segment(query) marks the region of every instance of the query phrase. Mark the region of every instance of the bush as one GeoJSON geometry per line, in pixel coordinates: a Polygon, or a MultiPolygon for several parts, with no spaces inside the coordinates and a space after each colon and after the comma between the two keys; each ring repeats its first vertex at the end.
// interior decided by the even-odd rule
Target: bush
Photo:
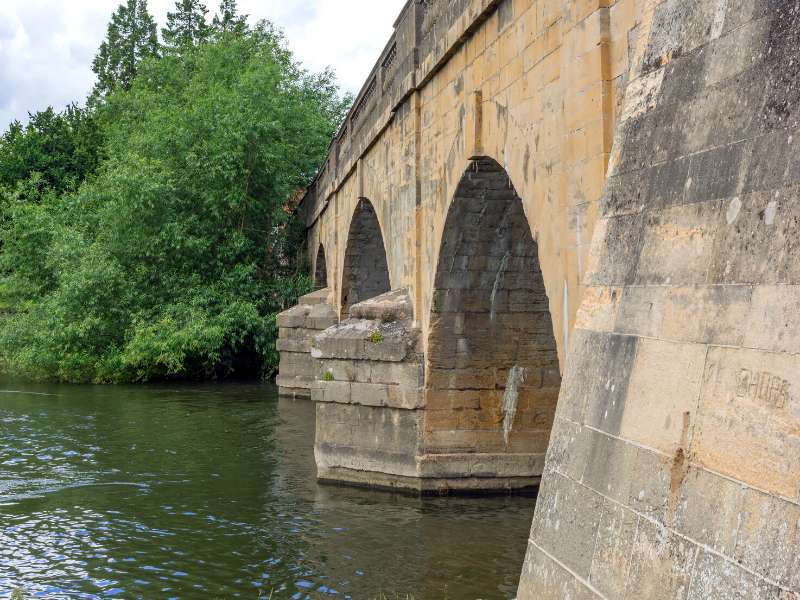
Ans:
{"type": "Polygon", "coordinates": [[[47,193],[39,203],[16,202],[6,193],[8,215],[2,232],[4,280],[0,302],[13,306],[16,313],[0,322],[0,357],[7,371],[25,376],[73,381],[118,382],[173,378],[203,378],[272,372],[277,364],[275,315],[310,289],[303,254],[303,232],[288,200],[309,183],[345,110],[330,73],[312,76],[295,65],[280,36],[264,24],[250,32],[220,37],[181,55],[143,61],[131,90],[113,93],[99,110],[107,141],[101,166],[74,193],[47,193]]]}

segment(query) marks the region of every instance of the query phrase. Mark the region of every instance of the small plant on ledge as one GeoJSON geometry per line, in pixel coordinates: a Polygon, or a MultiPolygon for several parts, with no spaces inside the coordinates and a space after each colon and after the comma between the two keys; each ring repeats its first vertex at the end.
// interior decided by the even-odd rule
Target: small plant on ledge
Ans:
{"type": "Polygon", "coordinates": [[[384,337],[382,333],[378,331],[373,331],[375,332],[372,332],[368,339],[371,343],[376,344],[377,344],[381,343],[384,339],[384,337]]]}
{"type": "Polygon", "coordinates": [[[326,381],[334,381],[334,376],[332,372],[328,371],[326,371],[323,376],[323,380],[326,381]]]}

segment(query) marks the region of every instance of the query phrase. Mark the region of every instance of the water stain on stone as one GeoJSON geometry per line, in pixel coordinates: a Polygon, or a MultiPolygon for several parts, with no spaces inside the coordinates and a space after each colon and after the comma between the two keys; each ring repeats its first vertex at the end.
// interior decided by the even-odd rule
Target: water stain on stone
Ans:
{"type": "Polygon", "coordinates": [[[523,160],[523,168],[524,180],[527,185],[528,182],[528,173],[530,158],[530,146],[526,144],[526,147],[523,160]]]}

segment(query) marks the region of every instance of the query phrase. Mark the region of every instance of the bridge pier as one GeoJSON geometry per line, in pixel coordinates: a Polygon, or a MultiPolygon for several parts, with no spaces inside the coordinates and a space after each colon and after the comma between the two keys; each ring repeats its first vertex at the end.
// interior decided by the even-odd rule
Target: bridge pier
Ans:
{"type": "MultiPolygon", "coordinates": [[[[312,398],[316,403],[317,418],[315,452],[319,479],[324,482],[403,490],[423,494],[513,491],[532,489],[538,484],[544,461],[543,452],[531,453],[519,442],[507,452],[500,433],[492,441],[480,440],[480,434],[474,431],[451,434],[445,433],[446,443],[438,430],[442,423],[436,412],[425,407],[425,368],[418,332],[413,326],[411,301],[405,289],[388,293],[352,306],[348,318],[315,337],[311,354],[319,363],[312,398]]],[[[530,387],[521,382],[515,393],[524,396],[530,387]]],[[[457,427],[460,415],[456,409],[452,422],[457,427]]],[[[456,400],[465,391],[448,393],[456,400]]]]}
{"type": "Polygon", "coordinates": [[[328,303],[330,292],[326,287],[300,298],[296,306],[278,315],[279,338],[276,346],[280,354],[279,374],[276,379],[280,395],[301,398],[309,398],[319,370],[319,364],[311,355],[311,348],[314,336],[336,323],[338,319],[334,307],[328,303]]]}
{"type": "Polygon", "coordinates": [[[319,375],[312,397],[317,405],[317,418],[315,452],[319,479],[323,481],[392,488],[406,488],[416,472],[416,459],[419,449],[419,432],[423,374],[421,357],[418,346],[418,332],[412,326],[410,301],[405,289],[384,294],[351,307],[347,319],[317,336],[314,341],[312,354],[319,362],[319,375]]]}

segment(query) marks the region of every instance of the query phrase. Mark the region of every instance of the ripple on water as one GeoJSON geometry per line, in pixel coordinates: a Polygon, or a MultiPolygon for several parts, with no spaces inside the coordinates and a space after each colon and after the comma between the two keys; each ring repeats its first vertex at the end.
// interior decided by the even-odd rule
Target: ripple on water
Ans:
{"type": "Polygon", "coordinates": [[[312,404],[278,400],[272,386],[232,385],[228,386],[121,387],[107,388],[56,386],[5,393],[0,414],[0,598],[20,584],[29,594],[47,598],[254,597],[254,591],[280,598],[371,598],[380,592],[434,599],[444,597],[444,583],[448,583],[447,597],[513,598],[534,503],[528,498],[422,500],[361,490],[317,486],[313,458],[314,413],[312,404]]]}

